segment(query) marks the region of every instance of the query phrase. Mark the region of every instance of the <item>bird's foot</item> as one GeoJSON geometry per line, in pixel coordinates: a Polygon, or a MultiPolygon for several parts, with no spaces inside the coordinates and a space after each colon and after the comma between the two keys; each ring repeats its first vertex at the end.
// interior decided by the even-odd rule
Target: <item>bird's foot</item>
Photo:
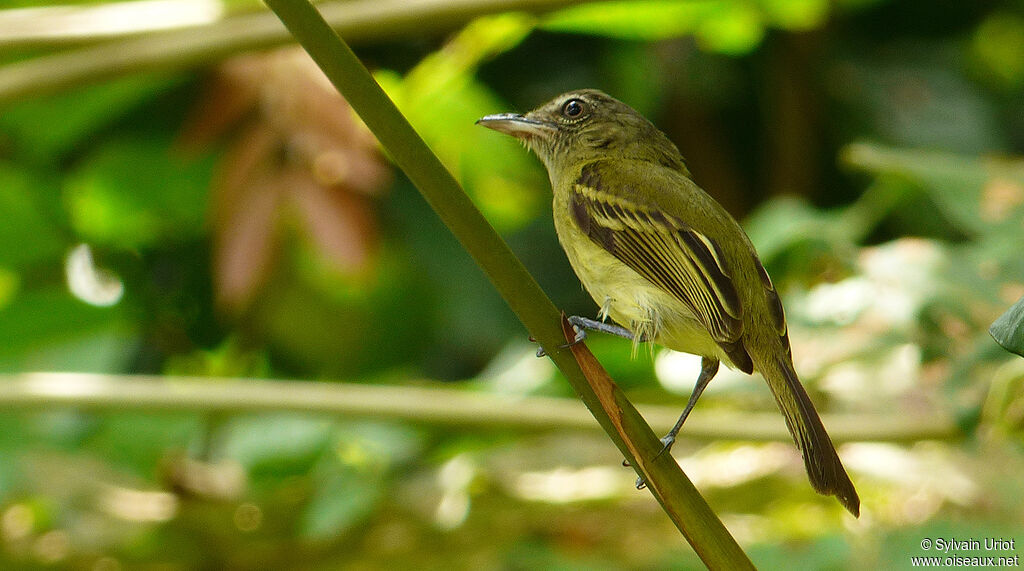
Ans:
{"type": "MultiPolygon", "coordinates": [[[[675,443],[675,435],[671,433],[660,439],[663,445],[660,451],[654,456],[653,460],[657,460],[662,455],[669,451],[675,443]]],[[[646,488],[647,484],[644,478],[641,476],[637,478],[635,483],[636,489],[641,490],[646,488]]],[[[623,465],[628,467],[630,465],[628,461],[624,459],[623,465]]]]}
{"type": "MultiPolygon", "coordinates": [[[[574,327],[578,331],[582,333],[586,330],[598,331],[631,340],[634,340],[634,334],[629,330],[621,326],[580,316],[569,316],[567,319],[574,327]]],[[[641,339],[642,342],[647,339],[641,339]]]]}
{"type": "Polygon", "coordinates": [[[662,449],[656,454],[654,458],[655,460],[670,450],[674,444],[676,439],[676,434],[670,433],[664,437],[660,439],[663,445],[662,449]]]}
{"type": "MultiPolygon", "coordinates": [[[[573,326],[576,333],[572,342],[560,345],[558,349],[565,349],[582,342],[586,339],[587,335],[585,329],[573,322],[574,317],[569,317],[568,319],[573,326]]],[[[539,359],[548,355],[542,346],[538,346],[536,354],[539,359]]],[[[535,338],[531,336],[529,339],[532,342],[536,342],[535,338]]]]}

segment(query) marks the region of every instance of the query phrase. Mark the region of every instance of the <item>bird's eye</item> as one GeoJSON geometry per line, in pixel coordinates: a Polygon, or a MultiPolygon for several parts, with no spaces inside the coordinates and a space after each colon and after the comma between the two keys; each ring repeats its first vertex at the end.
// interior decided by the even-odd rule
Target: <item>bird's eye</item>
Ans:
{"type": "Polygon", "coordinates": [[[567,118],[574,119],[580,117],[584,112],[584,103],[579,99],[570,99],[562,106],[562,115],[567,118]]]}

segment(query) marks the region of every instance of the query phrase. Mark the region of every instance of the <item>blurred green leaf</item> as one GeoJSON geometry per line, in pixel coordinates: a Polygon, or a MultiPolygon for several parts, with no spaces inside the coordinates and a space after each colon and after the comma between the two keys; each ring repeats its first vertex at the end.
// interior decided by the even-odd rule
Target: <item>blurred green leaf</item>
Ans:
{"type": "Polygon", "coordinates": [[[385,475],[394,464],[414,458],[420,453],[423,444],[420,432],[398,424],[375,422],[356,422],[339,425],[333,436],[334,445],[324,456],[314,474],[316,491],[301,520],[300,535],[317,540],[336,537],[372,514],[383,500],[387,489],[385,475]]]}
{"type": "Polygon", "coordinates": [[[660,112],[660,105],[664,100],[670,80],[665,75],[667,65],[659,57],[656,49],[649,44],[630,42],[617,42],[617,46],[604,57],[605,74],[616,79],[614,86],[609,88],[610,92],[645,116],[655,120],[655,114],[660,112]],[[648,65],[636,65],[636,61],[647,61],[648,65]]]}
{"type": "Polygon", "coordinates": [[[141,248],[163,241],[180,241],[197,235],[202,231],[206,215],[207,194],[213,166],[213,157],[208,156],[201,159],[187,159],[173,154],[167,141],[144,139],[117,139],[106,144],[85,160],[67,179],[65,195],[72,224],[84,240],[119,248],[141,248]]]}
{"type": "MultiPolygon", "coordinates": [[[[1017,442],[1024,443],[1024,359],[1013,359],[1005,362],[997,368],[992,376],[991,383],[980,414],[980,420],[986,428],[1017,442]]],[[[1000,496],[1017,497],[1020,493],[1012,489],[1001,490],[1000,496]]],[[[1020,300],[1015,306],[1021,306],[1020,300]]]]}
{"type": "Polygon", "coordinates": [[[19,275],[0,266],[0,311],[13,300],[19,286],[19,275]]]}
{"type": "Polygon", "coordinates": [[[769,22],[783,29],[796,30],[809,30],[821,26],[829,14],[829,0],[758,0],[758,3],[766,15],[769,22]]]}
{"type": "Polygon", "coordinates": [[[123,313],[117,306],[102,308],[89,305],[73,297],[64,289],[26,291],[18,294],[9,305],[0,309],[0,370],[13,371],[22,370],[28,363],[34,361],[47,351],[59,350],[62,344],[90,337],[100,331],[107,331],[120,326],[123,313]]]}
{"type": "Polygon", "coordinates": [[[854,10],[863,9],[867,9],[880,4],[884,4],[889,2],[892,0],[836,0],[836,4],[841,7],[854,10]]]}
{"type": "Polygon", "coordinates": [[[9,135],[16,142],[19,152],[36,160],[49,161],[57,159],[98,130],[108,126],[118,118],[135,109],[172,85],[180,83],[182,79],[159,76],[137,75],[54,95],[30,99],[6,107],[0,114],[0,131],[9,135]]]}
{"type": "MultiPolygon", "coordinates": [[[[256,309],[254,318],[266,339],[280,352],[325,374],[346,377],[375,373],[391,367],[404,366],[421,356],[428,348],[435,301],[429,282],[422,274],[422,267],[410,267],[408,253],[386,243],[378,252],[373,272],[363,280],[340,281],[335,272],[318,263],[308,263],[313,257],[300,255],[278,269],[256,309]]],[[[449,266],[450,261],[436,249],[429,254],[443,259],[430,261],[449,266]]]]}
{"type": "Polygon", "coordinates": [[[980,158],[943,152],[888,147],[864,143],[850,145],[842,151],[841,160],[846,164],[869,172],[877,176],[884,174],[901,176],[921,186],[941,209],[944,215],[964,230],[972,233],[983,234],[993,231],[1011,231],[1024,208],[1024,161],[980,158]]]}
{"type": "Polygon", "coordinates": [[[53,221],[45,217],[53,212],[49,204],[41,204],[49,200],[55,202],[56,192],[27,172],[7,163],[0,163],[0,210],[4,216],[4,221],[0,226],[0,265],[22,266],[48,259],[58,258],[62,255],[66,245],[53,221]]]}
{"type": "Polygon", "coordinates": [[[317,471],[315,477],[317,485],[316,490],[300,521],[299,535],[305,539],[320,540],[335,538],[371,515],[385,496],[385,484],[377,473],[359,470],[333,461],[327,462],[317,471]]]}
{"type": "Polygon", "coordinates": [[[1019,14],[1006,11],[999,11],[991,14],[977,27],[972,38],[971,50],[981,67],[984,74],[1001,87],[1008,90],[1019,89],[1024,83],[1024,18],[1019,14]]]}
{"type": "Polygon", "coordinates": [[[546,16],[540,27],[551,31],[593,34],[631,40],[653,41],[694,34],[703,47],[712,51],[738,55],[747,53],[758,45],[764,34],[762,13],[752,3],[720,0],[698,0],[687,2],[678,2],[658,0],[589,3],[563,9],[546,16]]]}
{"type": "Polygon", "coordinates": [[[700,21],[696,29],[696,37],[700,45],[708,50],[737,56],[747,54],[759,45],[765,33],[763,15],[757,8],[749,4],[737,2],[730,2],[709,11],[708,16],[700,21]]]}
{"type": "Polygon", "coordinates": [[[338,426],[334,434],[334,450],[338,458],[344,463],[363,468],[369,467],[381,470],[416,457],[422,450],[424,444],[421,432],[409,426],[391,423],[366,421],[345,423],[338,426]]]}
{"type": "Polygon", "coordinates": [[[172,450],[185,451],[202,436],[203,423],[197,415],[132,413],[111,415],[103,418],[82,447],[134,471],[138,475],[153,478],[159,463],[172,450]]]}
{"type": "Polygon", "coordinates": [[[1024,297],[1022,297],[993,323],[988,331],[998,344],[1008,351],[1024,357],[1024,297]]]}
{"type": "Polygon", "coordinates": [[[333,426],[331,421],[321,418],[312,418],[300,415],[279,414],[250,416],[232,419],[225,427],[226,434],[219,450],[224,455],[241,463],[250,474],[271,475],[280,475],[300,474],[306,472],[323,452],[328,443],[333,426]]]}
{"type": "Polygon", "coordinates": [[[173,355],[166,361],[163,372],[165,375],[220,377],[249,377],[262,378],[272,376],[266,353],[244,347],[237,337],[228,337],[220,345],[208,350],[200,349],[187,354],[173,355]]]}
{"type": "Polygon", "coordinates": [[[776,256],[800,243],[821,243],[824,247],[831,244],[830,236],[835,226],[835,215],[818,210],[801,198],[789,197],[782,197],[766,203],[753,212],[744,222],[744,228],[754,244],[762,261],[767,264],[776,256]]]}
{"type": "Polygon", "coordinates": [[[507,106],[474,76],[481,63],[514,47],[522,41],[533,28],[534,18],[523,14],[506,14],[477,19],[468,25],[441,49],[427,56],[404,77],[380,71],[374,76],[447,167],[461,182],[491,222],[502,230],[517,228],[533,218],[539,207],[539,189],[543,187],[543,180],[535,161],[512,139],[499,136],[475,125],[476,120],[487,114],[505,111],[507,106]]]}
{"type": "Polygon", "coordinates": [[[18,361],[18,367],[23,370],[115,373],[125,370],[138,348],[139,339],[125,333],[122,323],[113,323],[106,326],[79,331],[80,336],[60,342],[51,341],[25,353],[18,361]]]}
{"type": "Polygon", "coordinates": [[[648,40],[665,39],[690,34],[696,29],[697,24],[711,12],[729,2],[703,0],[684,2],[651,0],[647,1],[619,1],[588,3],[559,10],[544,17],[540,26],[549,31],[595,34],[633,40],[648,40]]]}
{"type": "Polygon", "coordinates": [[[463,378],[477,373],[514,332],[523,335],[521,326],[487,279],[416,191],[404,182],[389,196],[388,207],[394,227],[403,242],[399,252],[411,274],[398,276],[386,285],[388,303],[378,303],[375,309],[381,312],[377,319],[387,327],[380,340],[364,341],[377,352],[405,355],[418,354],[429,374],[445,378],[463,378]],[[458,295],[451,295],[452,276],[459,276],[458,295]],[[411,290],[419,293],[415,298],[410,297],[411,290]]]}

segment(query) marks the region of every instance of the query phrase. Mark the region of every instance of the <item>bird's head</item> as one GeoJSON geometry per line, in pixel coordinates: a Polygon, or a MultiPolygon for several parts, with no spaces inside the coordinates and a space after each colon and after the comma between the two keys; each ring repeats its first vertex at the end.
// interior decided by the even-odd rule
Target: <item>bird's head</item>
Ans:
{"type": "Polygon", "coordinates": [[[632,108],[600,91],[591,88],[564,93],[526,114],[503,113],[482,117],[477,123],[519,139],[543,161],[550,172],[564,165],[574,165],[591,160],[610,157],[652,161],[671,168],[684,169],[682,158],[673,143],[651,123],[632,108]]]}

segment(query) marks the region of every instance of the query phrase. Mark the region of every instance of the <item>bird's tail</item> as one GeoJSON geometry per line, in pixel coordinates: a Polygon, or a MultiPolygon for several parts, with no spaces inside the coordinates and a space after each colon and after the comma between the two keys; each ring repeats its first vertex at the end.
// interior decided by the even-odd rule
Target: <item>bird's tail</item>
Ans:
{"type": "Polygon", "coordinates": [[[853,515],[859,517],[860,499],[808,395],[799,380],[788,355],[783,354],[760,359],[755,356],[757,368],[766,379],[780,409],[784,415],[787,426],[801,452],[811,484],[818,493],[835,496],[853,515]]]}

